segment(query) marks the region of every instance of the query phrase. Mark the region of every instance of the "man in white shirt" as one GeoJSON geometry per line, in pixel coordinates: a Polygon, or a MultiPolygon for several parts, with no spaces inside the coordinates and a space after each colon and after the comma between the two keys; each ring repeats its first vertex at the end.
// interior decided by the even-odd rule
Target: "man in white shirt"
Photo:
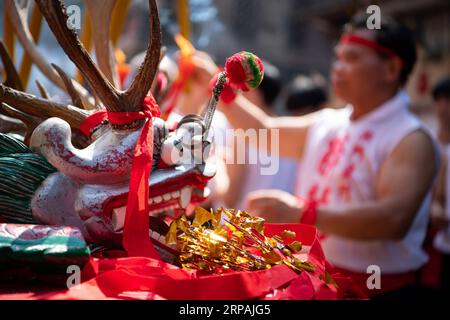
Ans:
{"type": "Polygon", "coordinates": [[[428,261],[422,246],[428,222],[428,209],[431,199],[431,188],[438,169],[438,157],[433,140],[419,120],[408,111],[409,98],[402,90],[416,61],[416,48],[410,31],[384,16],[380,29],[367,30],[365,18],[356,19],[344,33],[336,49],[336,58],[332,70],[332,82],[335,94],[348,103],[345,109],[326,109],[304,117],[271,118],[267,116],[239,94],[231,105],[223,105],[222,110],[234,128],[279,130],[279,156],[302,159],[300,195],[308,201],[300,201],[297,196],[277,190],[256,191],[247,198],[250,211],[273,222],[307,222],[315,224],[326,236],[322,243],[327,259],[344,273],[350,275],[368,295],[374,296],[386,293],[412,295],[416,272],[428,261]],[[378,277],[382,280],[370,282],[378,277]]]}

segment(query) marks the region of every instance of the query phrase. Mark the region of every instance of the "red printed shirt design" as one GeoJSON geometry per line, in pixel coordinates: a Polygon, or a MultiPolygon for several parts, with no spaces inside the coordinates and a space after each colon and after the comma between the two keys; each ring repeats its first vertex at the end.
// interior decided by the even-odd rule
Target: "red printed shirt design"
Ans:
{"type": "Polygon", "coordinates": [[[369,141],[373,139],[373,132],[366,130],[355,140],[351,139],[349,133],[339,134],[326,141],[326,148],[324,154],[320,157],[316,169],[317,180],[310,187],[307,195],[308,199],[315,201],[319,204],[329,204],[333,185],[337,197],[344,202],[352,202],[351,183],[354,173],[366,158],[366,154],[365,147],[369,141]]]}

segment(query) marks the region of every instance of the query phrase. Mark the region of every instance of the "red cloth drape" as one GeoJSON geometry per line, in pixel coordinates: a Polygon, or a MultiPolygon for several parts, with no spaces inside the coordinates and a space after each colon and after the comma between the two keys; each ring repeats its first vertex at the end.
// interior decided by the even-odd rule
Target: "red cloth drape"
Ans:
{"type": "MultiPolygon", "coordinates": [[[[196,271],[188,271],[152,258],[144,257],[132,257],[113,259],[100,259],[92,258],[83,270],[83,283],[66,290],[39,294],[31,296],[23,296],[23,298],[42,299],[187,299],[204,299],[208,300],[225,299],[323,299],[362,298],[358,291],[353,287],[350,279],[341,275],[333,273],[333,269],[326,261],[315,228],[311,226],[298,224],[266,224],[265,234],[269,236],[280,233],[287,229],[297,232],[295,240],[300,241],[310,249],[306,252],[302,253],[298,256],[312,262],[317,267],[313,273],[305,272],[298,274],[291,269],[283,265],[276,266],[270,269],[251,272],[231,272],[220,275],[211,275],[196,271]],[[324,280],[326,272],[330,273],[338,284],[337,288],[324,280]]],[[[18,299],[20,295],[0,295],[0,299],[11,297],[18,299]]]]}

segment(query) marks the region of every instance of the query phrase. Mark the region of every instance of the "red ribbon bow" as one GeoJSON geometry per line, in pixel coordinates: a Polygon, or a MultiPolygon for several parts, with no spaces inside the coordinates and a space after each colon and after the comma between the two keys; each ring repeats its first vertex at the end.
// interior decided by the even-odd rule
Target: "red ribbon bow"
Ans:
{"type": "Polygon", "coordinates": [[[141,133],[134,150],[134,155],[130,177],[130,181],[122,243],[129,256],[144,256],[152,258],[159,259],[159,256],[152,244],[149,235],[149,177],[152,165],[153,149],[153,125],[152,120],[153,116],[159,117],[161,113],[157,104],[152,96],[147,96],[144,100],[144,107],[142,111],[136,112],[109,112],[104,109],[93,114],[84,121],[80,127],[81,132],[89,137],[92,129],[96,127],[105,120],[109,120],[112,125],[123,125],[131,123],[137,120],[147,119],[142,129],[141,133]]]}

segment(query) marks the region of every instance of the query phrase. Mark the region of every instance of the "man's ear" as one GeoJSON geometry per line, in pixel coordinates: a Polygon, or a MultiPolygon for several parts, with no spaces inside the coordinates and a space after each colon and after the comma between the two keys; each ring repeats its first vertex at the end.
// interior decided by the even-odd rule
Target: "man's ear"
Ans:
{"type": "Polygon", "coordinates": [[[403,64],[402,60],[398,57],[394,56],[386,60],[386,69],[385,78],[387,82],[392,83],[390,82],[395,82],[399,80],[401,72],[402,72],[403,64]]]}

